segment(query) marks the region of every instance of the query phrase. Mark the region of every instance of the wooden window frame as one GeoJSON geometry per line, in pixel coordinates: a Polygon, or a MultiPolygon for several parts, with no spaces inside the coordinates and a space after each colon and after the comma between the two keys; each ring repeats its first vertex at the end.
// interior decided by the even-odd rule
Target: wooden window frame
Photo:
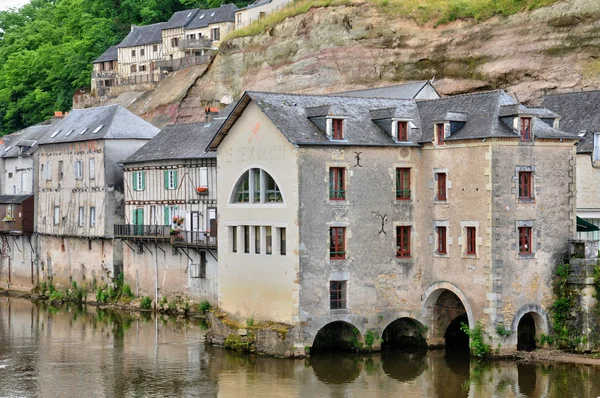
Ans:
{"type": "Polygon", "coordinates": [[[519,171],[518,174],[519,187],[518,188],[518,196],[520,200],[529,200],[533,199],[533,171],[519,171]]]}
{"type": "Polygon", "coordinates": [[[466,228],[465,226],[466,232],[466,254],[469,255],[476,255],[477,253],[477,240],[476,227],[472,226],[467,226],[466,228]]]}
{"type": "Polygon", "coordinates": [[[447,247],[447,227],[445,226],[438,226],[437,228],[436,226],[437,238],[437,254],[444,255],[448,254],[447,247]]]}
{"type": "Polygon", "coordinates": [[[332,140],[343,140],[344,138],[343,124],[343,119],[337,118],[333,118],[331,119],[332,127],[332,140]]]}
{"type": "Polygon", "coordinates": [[[330,281],[329,287],[330,303],[330,310],[342,310],[346,309],[347,305],[347,301],[346,297],[347,291],[347,281],[330,281]]]}
{"type": "Polygon", "coordinates": [[[396,258],[411,258],[411,226],[396,226],[396,258]]]}
{"type": "Polygon", "coordinates": [[[443,172],[438,172],[440,173],[436,173],[437,179],[437,185],[436,200],[440,202],[445,202],[448,200],[447,195],[447,173],[443,172]]]}
{"type": "Polygon", "coordinates": [[[329,200],[340,201],[346,200],[346,169],[343,167],[331,167],[329,170],[329,179],[330,177],[329,186],[329,200]]]}
{"type": "Polygon", "coordinates": [[[518,245],[519,255],[529,255],[533,254],[532,241],[532,232],[533,228],[528,226],[522,226],[518,228],[518,240],[519,238],[518,245]]]}
{"type": "Polygon", "coordinates": [[[406,121],[397,121],[397,141],[402,142],[407,142],[409,137],[408,128],[408,122],[406,121]]]}
{"type": "Polygon", "coordinates": [[[329,235],[330,239],[329,252],[329,258],[332,260],[342,260],[346,259],[346,227],[330,227],[330,231],[329,235]]]}
{"type": "Polygon", "coordinates": [[[521,120],[521,141],[524,142],[530,142],[531,140],[531,136],[532,118],[530,117],[522,117],[521,120]]]}
{"type": "Polygon", "coordinates": [[[440,145],[445,145],[445,124],[443,123],[437,123],[436,126],[436,132],[437,144],[440,145]]]}
{"type": "Polygon", "coordinates": [[[412,193],[410,188],[411,184],[411,168],[396,168],[396,200],[411,200],[411,193],[412,193]]]}

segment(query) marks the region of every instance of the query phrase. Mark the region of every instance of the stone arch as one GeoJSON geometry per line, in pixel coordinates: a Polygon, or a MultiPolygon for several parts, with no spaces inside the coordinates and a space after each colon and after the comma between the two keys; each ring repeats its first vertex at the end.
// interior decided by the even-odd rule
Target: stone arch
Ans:
{"type": "Polygon", "coordinates": [[[425,289],[423,296],[421,316],[421,322],[429,327],[427,334],[427,340],[429,345],[443,345],[445,341],[445,334],[446,330],[434,330],[433,325],[433,311],[441,295],[450,293],[458,299],[464,308],[466,320],[471,328],[475,325],[475,321],[470,303],[465,294],[455,285],[449,282],[442,281],[440,282],[435,282],[425,289]]]}
{"type": "MultiPolygon", "coordinates": [[[[519,326],[521,325],[522,321],[527,323],[532,322],[532,325],[535,329],[535,339],[539,340],[542,334],[548,334],[548,315],[542,307],[536,304],[529,304],[521,307],[515,315],[511,324],[511,331],[515,337],[514,339],[518,349],[522,348],[527,349],[518,345],[523,344],[520,340],[520,334],[524,334],[524,330],[519,330],[519,326]]],[[[528,348],[531,349],[536,348],[533,346],[528,348]]]]}
{"type": "Polygon", "coordinates": [[[409,347],[418,348],[426,346],[426,342],[424,334],[426,329],[424,325],[416,319],[408,317],[400,317],[389,323],[383,330],[382,335],[383,345],[388,347],[392,346],[399,347],[409,347]]]}
{"type": "Polygon", "coordinates": [[[363,338],[362,334],[358,328],[349,322],[342,320],[335,320],[327,323],[319,329],[314,338],[311,349],[311,353],[322,351],[330,351],[334,350],[351,351],[355,350],[357,344],[359,345],[363,343],[363,338]]]}

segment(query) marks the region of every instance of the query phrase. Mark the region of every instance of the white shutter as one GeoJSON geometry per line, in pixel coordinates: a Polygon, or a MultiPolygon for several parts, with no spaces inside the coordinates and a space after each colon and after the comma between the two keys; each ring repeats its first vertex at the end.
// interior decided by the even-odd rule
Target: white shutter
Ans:
{"type": "Polygon", "coordinates": [[[594,151],[593,155],[594,157],[594,161],[596,161],[600,160],[600,133],[596,132],[594,135],[594,151]]]}
{"type": "Polygon", "coordinates": [[[93,158],[92,157],[89,161],[89,177],[90,179],[94,179],[95,177],[95,159],[93,158]]]}
{"type": "Polygon", "coordinates": [[[200,170],[200,187],[208,187],[208,168],[206,167],[201,167],[200,170]]]}

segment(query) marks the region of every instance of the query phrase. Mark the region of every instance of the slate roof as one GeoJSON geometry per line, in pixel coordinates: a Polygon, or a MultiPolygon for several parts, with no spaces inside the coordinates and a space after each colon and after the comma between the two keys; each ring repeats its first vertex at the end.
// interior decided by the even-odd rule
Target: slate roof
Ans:
{"type": "Polygon", "coordinates": [[[561,129],[576,134],[586,132],[577,148],[578,153],[593,153],[593,133],[600,132],[600,91],[582,91],[568,93],[549,95],[544,98],[542,105],[561,115],[560,126],[561,129]]]}
{"type": "Polygon", "coordinates": [[[119,105],[110,105],[101,107],[82,109],[75,109],[69,112],[69,114],[55,124],[52,129],[52,134],[46,136],[40,140],[39,144],[52,144],[70,142],[75,142],[104,139],[150,139],[158,133],[159,129],[119,105]],[[52,137],[57,130],[60,133],[52,137]]]}
{"type": "Polygon", "coordinates": [[[335,95],[352,97],[375,98],[384,98],[407,99],[414,99],[429,83],[429,81],[417,81],[408,83],[383,87],[360,90],[348,91],[337,93],[335,95]]]}
{"type": "Polygon", "coordinates": [[[143,26],[134,26],[130,32],[117,47],[119,48],[139,46],[143,45],[159,43],[162,42],[162,30],[166,23],[162,22],[160,23],[143,26]]]}
{"type": "MultiPolygon", "coordinates": [[[[431,100],[412,100],[377,98],[352,97],[335,95],[308,95],[255,92],[246,92],[209,145],[209,150],[215,150],[248,104],[253,101],[291,143],[298,146],[307,145],[348,146],[395,146],[414,145],[434,141],[434,123],[444,121],[455,122],[452,134],[446,140],[478,139],[498,137],[519,138],[519,133],[512,128],[514,118],[500,117],[502,107],[506,105],[519,105],[516,101],[502,90],[462,95],[431,100]],[[381,121],[385,119],[390,123],[392,117],[412,121],[408,143],[397,143],[390,134],[390,127],[381,121]],[[324,116],[340,116],[348,119],[344,129],[344,140],[330,140],[324,132],[324,116]]],[[[555,129],[540,119],[533,116],[532,132],[535,138],[559,138],[579,140],[577,135],[555,129]]],[[[522,111],[528,115],[533,115],[533,111],[523,106],[522,111]]],[[[542,110],[537,109],[538,114],[545,114],[542,110]]]]}
{"type": "Polygon", "coordinates": [[[254,2],[243,8],[239,9],[240,10],[250,9],[253,8],[261,6],[267,4],[269,4],[273,1],[271,0],[258,0],[254,2]]]}
{"type": "MultiPolygon", "coordinates": [[[[38,148],[38,142],[52,131],[52,124],[39,124],[27,128],[17,132],[18,136],[15,136],[5,148],[6,149],[1,156],[3,158],[17,158],[19,155],[26,156],[32,155],[38,148]]],[[[9,136],[4,136],[5,140],[9,136]]]]}
{"type": "Polygon", "coordinates": [[[207,158],[216,158],[215,152],[206,152],[207,145],[221,126],[233,108],[233,104],[220,111],[218,116],[214,118],[210,124],[202,123],[180,124],[171,125],[167,126],[137,151],[123,162],[124,164],[133,163],[139,163],[163,160],[178,159],[207,158]]]}
{"type": "Polygon", "coordinates": [[[118,46],[115,45],[110,47],[101,55],[95,60],[94,59],[93,63],[99,63],[113,61],[117,61],[118,59],[118,46]]]}
{"type": "Polygon", "coordinates": [[[196,9],[192,9],[175,12],[171,17],[164,25],[162,29],[182,28],[188,24],[195,16],[199,10],[197,7],[196,9]]]}
{"type": "Polygon", "coordinates": [[[222,4],[219,8],[207,9],[206,10],[200,9],[190,22],[184,27],[187,29],[194,29],[207,27],[207,25],[225,22],[235,22],[235,12],[239,8],[234,4],[222,4]]]}
{"type": "Polygon", "coordinates": [[[27,199],[33,196],[32,194],[29,194],[25,195],[0,195],[0,204],[20,204],[24,202],[27,199]]]}

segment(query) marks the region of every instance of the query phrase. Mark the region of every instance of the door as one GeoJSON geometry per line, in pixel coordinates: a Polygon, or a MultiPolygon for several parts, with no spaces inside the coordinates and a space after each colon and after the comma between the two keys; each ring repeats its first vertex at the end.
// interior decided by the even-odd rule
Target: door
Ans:
{"type": "Polygon", "coordinates": [[[134,209],[133,217],[134,231],[134,235],[143,235],[144,215],[143,208],[137,208],[139,209],[134,209]]]}

